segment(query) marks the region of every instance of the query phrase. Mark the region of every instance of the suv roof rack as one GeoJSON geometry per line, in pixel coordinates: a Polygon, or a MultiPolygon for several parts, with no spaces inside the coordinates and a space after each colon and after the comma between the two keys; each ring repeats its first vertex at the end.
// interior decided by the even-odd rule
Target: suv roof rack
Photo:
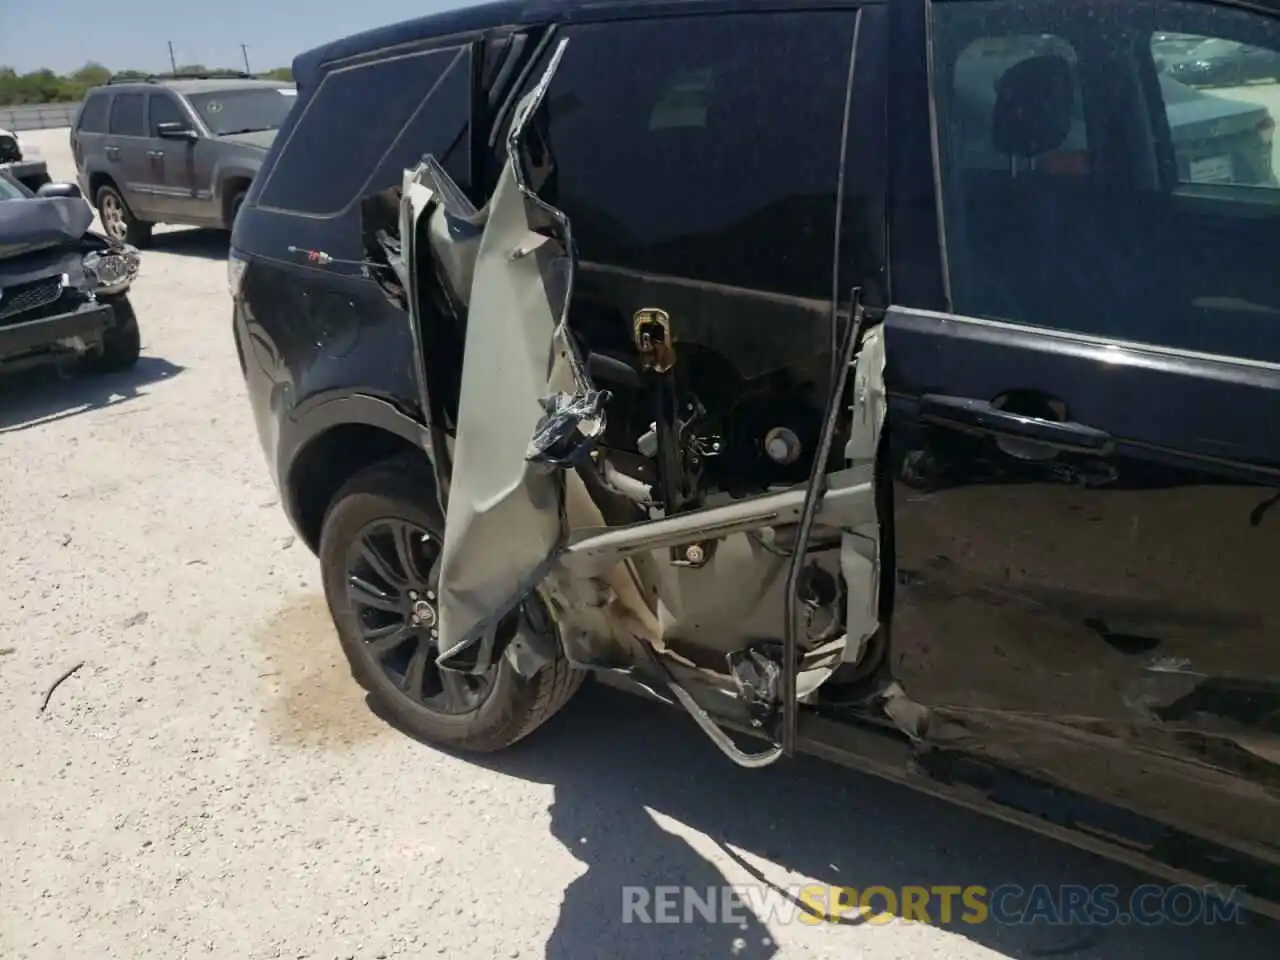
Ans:
{"type": "Polygon", "coordinates": [[[108,84],[133,83],[159,83],[170,80],[233,79],[261,79],[255,75],[242,71],[227,70],[223,71],[206,71],[180,72],[140,75],[114,75],[108,80],[108,84]]]}

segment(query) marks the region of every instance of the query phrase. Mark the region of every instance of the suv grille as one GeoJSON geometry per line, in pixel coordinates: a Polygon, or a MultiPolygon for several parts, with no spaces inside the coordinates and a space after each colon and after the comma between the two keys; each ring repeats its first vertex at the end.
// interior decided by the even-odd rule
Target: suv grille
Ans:
{"type": "Polygon", "coordinates": [[[5,321],[24,313],[45,307],[55,302],[61,297],[63,289],[61,277],[54,276],[2,289],[0,293],[0,321],[5,321]]]}

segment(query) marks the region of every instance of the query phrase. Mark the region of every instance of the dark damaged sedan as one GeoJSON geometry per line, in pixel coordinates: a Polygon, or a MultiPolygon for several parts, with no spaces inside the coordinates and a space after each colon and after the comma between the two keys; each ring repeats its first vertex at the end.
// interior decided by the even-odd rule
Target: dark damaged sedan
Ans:
{"type": "Polygon", "coordinates": [[[0,374],[70,358],[94,372],[114,372],[133,366],[140,354],[139,326],[127,293],[139,269],[139,255],[133,247],[113,242],[90,229],[94,215],[73,184],[48,184],[35,193],[0,175],[0,374]]]}

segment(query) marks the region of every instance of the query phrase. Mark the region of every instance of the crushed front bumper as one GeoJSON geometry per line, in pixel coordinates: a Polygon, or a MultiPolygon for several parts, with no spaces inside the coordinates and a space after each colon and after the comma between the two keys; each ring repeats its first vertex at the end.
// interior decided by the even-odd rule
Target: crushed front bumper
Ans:
{"type": "Polygon", "coordinates": [[[0,323],[0,369],[8,369],[13,363],[27,365],[27,361],[46,356],[50,358],[64,352],[83,352],[86,348],[102,341],[105,332],[115,321],[114,311],[109,304],[90,301],[73,310],[24,321],[20,315],[9,321],[0,323]]]}

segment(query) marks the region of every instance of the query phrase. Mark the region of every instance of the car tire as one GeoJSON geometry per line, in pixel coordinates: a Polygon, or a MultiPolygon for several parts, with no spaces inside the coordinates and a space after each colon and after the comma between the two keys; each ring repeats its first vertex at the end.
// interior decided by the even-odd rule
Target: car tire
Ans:
{"type": "Polygon", "coordinates": [[[105,332],[100,352],[84,357],[84,366],[92,373],[111,373],[122,372],[133,367],[140,357],[140,331],[136,315],[126,295],[119,295],[103,301],[111,306],[116,318],[115,325],[105,332]]]}
{"type": "Polygon", "coordinates": [[[232,229],[239,211],[242,206],[247,195],[247,188],[235,194],[230,203],[229,208],[229,215],[227,223],[228,232],[232,229]]]}
{"type": "Polygon", "coordinates": [[[137,247],[145,246],[151,240],[153,224],[136,218],[120,193],[114,186],[104,185],[96,192],[95,201],[104,230],[113,241],[130,243],[137,247]]]}
{"type": "MultiPolygon", "coordinates": [[[[398,457],[369,466],[346,483],[332,501],[323,523],[319,554],[327,603],[354,678],[365,688],[396,726],[420,740],[448,748],[477,752],[498,751],[526,737],[562,708],[581,685],[585,672],[572,667],[558,647],[554,659],[531,677],[522,677],[504,655],[483,678],[468,678],[434,668],[434,648],[426,630],[409,622],[409,593],[414,577],[403,583],[376,574],[379,567],[361,567],[378,531],[412,530],[411,541],[422,535],[410,563],[393,561],[386,545],[372,549],[399,573],[431,562],[432,569],[417,579],[420,591],[430,584],[438,563],[428,555],[443,543],[443,520],[430,494],[434,483],[430,470],[414,459],[398,457]],[[394,591],[400,612],[365,609],[350,586],[353,579],[376,578],[384,599],[394,591]],[[381,616],[411,632],[410,640],[379,657],[369,635],[392,629],[376,619],[381,616]],[[433,661],[419,670],[416,686],[409,679],[415,654],[433,661]],[[450,698],[446,686],[465,691],[450,698]],[[427,702],[438,684],[437,700],[427,702]],[[417,653],[424,645],[429,654],[417,653]]],[[[434,591],[416,596],[434,598],[434,591]]]]}

